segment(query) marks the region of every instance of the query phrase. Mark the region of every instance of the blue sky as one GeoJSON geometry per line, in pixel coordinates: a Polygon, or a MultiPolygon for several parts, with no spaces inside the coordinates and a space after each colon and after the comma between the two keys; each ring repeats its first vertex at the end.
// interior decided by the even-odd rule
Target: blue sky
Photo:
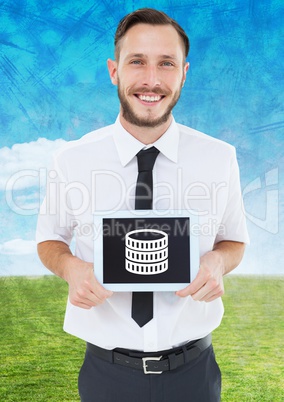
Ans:
{"type": "MultiPolygon", "coordinates": [[[[52,152],[67,141],[79,138],[85,133],[113,122],[118,112],[117,90],[110,82],[106,67],[106,59],[113,56],[113,37],[118,21],[127,13],[137,8],[153,5],[150,1],[61,1],[19,0],[0,2],[0,76],[1,84],[0,107],[0,163],[1,167],[0,186],[0,212],[1,216],[0,241],[0,274],[37,274],[45,272],[38,262],[35,252],[34,235],[38,207],[43,195],[44,170],[49,164],[52,152]]],[[[155,7],[166,12],[179,21],[190,37],[191,48],[188,60],[191,65],[181,99],[174,112],[177,121],[233,144],[237,149],[251,240],[245,260],[237,272],[258,273],[284,273],[281,248],[283,248],[283,199],[284,81],[283,66],[284,6],[282,1],[245,0],[221,1],[185,1],[181,3],[160,0],[155,2],[155,7]]]]}

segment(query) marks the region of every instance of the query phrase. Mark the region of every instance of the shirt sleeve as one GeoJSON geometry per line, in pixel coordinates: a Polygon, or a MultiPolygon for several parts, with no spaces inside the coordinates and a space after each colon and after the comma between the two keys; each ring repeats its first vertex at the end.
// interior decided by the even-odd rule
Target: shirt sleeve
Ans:
{"type": "Polygon", "coordinates": [[[46,191],[46,195],[40,209],[37,223],[36,238],[36,242],[39,243],[50,240],[61,241],[69,245],[72,240],[75,220],[71,209],[68,204],[68,185],[67,180],[59,166],[56,157],[53,159],[53,165],[52,169],[48,171],[47,176],[46,191]]]}
{"type": "Polygon", "coordinates": [[[236,156],[235,147],[233,153],[230,163],[230,168],[228,195],[226,206],[223,215],[221,224],[215,240],[215,244],[221,241],[236,241],[245,243],[249,245],[249,237],[247,229],[245,211],[243,203],[240,180],[239,168],[236,156]]]}

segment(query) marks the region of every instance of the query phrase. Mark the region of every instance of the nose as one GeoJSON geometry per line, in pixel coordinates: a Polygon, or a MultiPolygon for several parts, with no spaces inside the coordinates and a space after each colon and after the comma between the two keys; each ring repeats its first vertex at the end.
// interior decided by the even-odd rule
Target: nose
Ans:
{"type": "Polygon", "coordinates": [[[154,88],[152,87],[160,86],[161,82],[160,75],[158,69],[158,67],[154,65],[147,65],[144,70],[143,83],[144,86],[148,86],[154,88]]]}

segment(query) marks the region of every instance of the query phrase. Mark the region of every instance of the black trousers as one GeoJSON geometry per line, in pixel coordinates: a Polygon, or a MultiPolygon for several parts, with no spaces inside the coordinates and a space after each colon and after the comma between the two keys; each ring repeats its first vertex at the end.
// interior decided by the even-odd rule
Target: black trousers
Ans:
{"type": "Polygon", "coordinates": [[[100,359],[93,355],[90,351],[86,351],[85,359],[79,375],[79,393],[81,398],[81,402],[191,402],[219,402],[221,390],[221,374],[211,345],[197,358],[172,371],[167,371],[161,374],[150,374],[146,375],[141,371],[110,363],[100,359]]]}

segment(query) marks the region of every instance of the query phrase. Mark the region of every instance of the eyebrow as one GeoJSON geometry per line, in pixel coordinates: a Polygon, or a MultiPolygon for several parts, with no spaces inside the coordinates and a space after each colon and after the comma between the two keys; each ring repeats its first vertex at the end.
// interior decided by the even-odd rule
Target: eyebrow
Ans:
{"type": "MultiPolygon", "coordinates": [[[[132,53],[134,54],[129,54],[127,57],[127,59],[129,59],[133,57],[140,58],[146,57],[147,59],[147,56],[145,54],[141,53],[132,53]]],[[[177,57],[173,55],[169,55],[165,54],[166,55],[160,55],[159,58],[164,59],[177,60],[177,57]]]]}

